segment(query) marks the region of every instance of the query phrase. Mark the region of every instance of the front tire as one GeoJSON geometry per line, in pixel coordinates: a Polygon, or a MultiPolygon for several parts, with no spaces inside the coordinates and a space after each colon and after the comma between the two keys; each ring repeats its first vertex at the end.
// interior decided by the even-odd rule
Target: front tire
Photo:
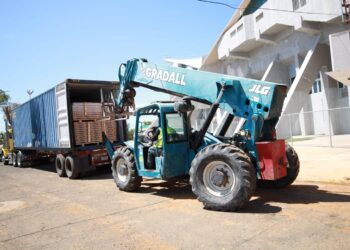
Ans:
{"type": "Polygon", "coordinates": [[[134,160],[134,156],[130,149],[126,147],[121,147],[115,151],[112,161],[112,174],[115,182],[117,186],[120,190],[130,192],[138,190],[141,186],[142,178],[138,175],[135,162],[134,160]]]}
{"type": "Polygon", "coordinates": [[[256,174],[255,169],[250,159],[243,150],[229,144],[214,144],[206,147],[197,154],[191,165],[190,174],[190,182],[192,186],[192,191],[203,204],[205,208],[210,209],[224,211],[233,211],[242,208],[248,203],[256,188],[256,174]]]}

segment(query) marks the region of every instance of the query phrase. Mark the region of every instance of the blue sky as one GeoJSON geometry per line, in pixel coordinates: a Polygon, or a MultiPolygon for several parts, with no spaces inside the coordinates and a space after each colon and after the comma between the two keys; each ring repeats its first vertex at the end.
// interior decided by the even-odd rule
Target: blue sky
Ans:
{"type": "MultiPolygon", "coordinates": [[[[118,66],[128,59],[136,57],[143,57],[154,63],[163,63],[163,57],[195,57],[207,54],[233,13],[232,9],[218,5],[202,3],[195,0],[134,0],[124,1],[120,0],[78,1],[12,0],[14,1],[0,1],[0,88],[6,90],[10,94],[12,102],[22,103],[28,99],[27,89],[34,89],[34,97],[67,78],[106,80],[116,80],[118,66]]],[[[161,94],[156,94],[150,91],[138,90],[138,102],[146,103],[159,99],[164,99],[161,94]]],[[[226,1],[236,6],[240,1],[226,1]]],[[[0,130],[3,130],[3,122],[0,122],[0,130]]]]}

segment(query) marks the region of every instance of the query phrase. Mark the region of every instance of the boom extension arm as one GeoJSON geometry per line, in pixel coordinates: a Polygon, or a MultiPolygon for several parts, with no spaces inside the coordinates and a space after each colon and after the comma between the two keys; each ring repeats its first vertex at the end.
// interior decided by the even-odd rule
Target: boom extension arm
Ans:
{"type": "Polygon", "coordinates": [[[143,87],[181,97],[190,96],[191,99],[202,103],[211,104],[218,100],[218,107],[233,115],[247,119],[245,126],[250,132],[254,131],[253,141],[262,129],[262,124],[256,126],[256,121],[272,120],[276,123],[280,115],[286,93],[286,86],[273,83],[238,77],[214,73],[176,67],[152,64],[142,59],[133,59],[121,65],[119,70],[120,90],[116,97],[116,103],[120,113],[127,112],[130,108],[134,109],[134,105],[135,87],[143,87]],[[222,86],[225,86],[225,90],[219,98],[222,86]]]}

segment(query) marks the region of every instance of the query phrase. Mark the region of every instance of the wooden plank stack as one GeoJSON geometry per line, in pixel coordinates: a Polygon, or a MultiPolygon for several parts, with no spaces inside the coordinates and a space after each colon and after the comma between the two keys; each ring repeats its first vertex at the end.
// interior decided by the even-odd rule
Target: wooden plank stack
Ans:
{"type": "Polygon", "coordinates": [[[111,142],[117,141],[117,125],[115,120],[110,120],[113,115],[111,114],[106,114],[104,117],[101,103],[84,103],[73,103],[72,107],[75,142],[76,145],[80,145],[99,144],[103,142],[102,133],[103,131],[111,142]]]}
{"type": "Polygon", "coordinates": [[[100,103],[94,103],[83,102],[79,103],[73,103],[72,106],[73,119],[74,121],[85,120],[92,120],[101,119],[102,117],[102,104],[100,103]]]}

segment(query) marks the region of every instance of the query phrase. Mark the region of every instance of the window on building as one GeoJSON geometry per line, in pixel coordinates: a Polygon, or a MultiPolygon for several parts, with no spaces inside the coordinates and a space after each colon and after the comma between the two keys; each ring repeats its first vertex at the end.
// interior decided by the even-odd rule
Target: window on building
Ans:
{"type": "Polygon", "coordinates": [[[256,16],[256,22],[260,21],[263,17],[263,15],[264,17],[263,12],[262,12],[256,16]]]}
{"type": "Polygon", "coordinates": [[[307,4],[307,0],[292,0],[293,8],[294,11],[300,8],[301,7],[305,6],[307,4]]]}
{"type": "Polygon", "coordinates": [[[291,77],[290,80],[290,85],[292,85],[295,79],[295,77],[291,77]]]}
{"type": "Polygon", "coordinates": [[[349,96],[348,87],[342,83],[341,82],[337,82],[338,89],[338,93],[339,97],[347,97],[349,96]]]}
{"type": "Polygon", "coordinates": [[[236,30],[233,30],[230,34],[231,38],[236,34],[236,30]]]}
{"type": "Polygon", "coordinates": [[[299,0],[292,0],[293,6],[293,10],[295,10],[299,9],[299,0]]]}
{"type": "Polygon", "coordinates": [[[241,31],[243,28],[243,23],[241,24],[237,27],[237,32],[241,31]]]}
{"type": "Polygon", "coordinates": [[[320,73],[319,73],[316,79],[313,84],[310,94],[313,94],[322,92],[321,77],[320,73]]]}
{"type": "Polygon", "coordinates": [[[340,89],[346,87],[348,86],[346,86],[342,83],[341,82],[337,82],[339,90],[340,89]]]}
{"type": "Polygon", "coordinates": [[[305,0],[300,0],[300,5],[301,7],[305,6],[307,1],[305,0]]]}

